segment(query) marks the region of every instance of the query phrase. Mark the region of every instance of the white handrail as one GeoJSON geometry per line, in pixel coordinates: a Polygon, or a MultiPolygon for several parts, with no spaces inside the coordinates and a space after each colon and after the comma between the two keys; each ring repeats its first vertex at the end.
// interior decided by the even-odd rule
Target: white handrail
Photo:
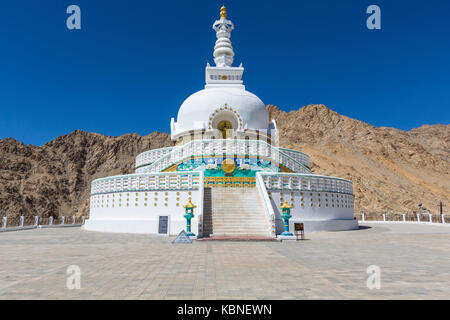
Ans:
{"type": "Polygon", "coordinates": [[[271,236],[275,237],[276,234],[275,215],[271,201],[268,195],[268,193],[260,172],[256,172],[256,185],[264,203],[264,207],[266,215],[266,219],[267,217],[271,236]]]}

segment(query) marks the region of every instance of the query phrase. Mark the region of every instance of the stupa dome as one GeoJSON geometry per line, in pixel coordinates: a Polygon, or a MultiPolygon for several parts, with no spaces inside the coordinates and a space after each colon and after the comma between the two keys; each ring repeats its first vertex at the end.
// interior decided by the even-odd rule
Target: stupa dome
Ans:
{"type": "Polygon", "coordinates": [[[267,130],[269,126],[269,116],[264,103],[255,95],[241,88],[231,87],[214,87],[202,90],[195,93],[190,96],[184,101],[179,110],[173,134],[177,134],[191,130],[207,129],[206,130],[215,128],[219,120],[227,120],[231,122],[234,129],[244,129],[267,130]]]}

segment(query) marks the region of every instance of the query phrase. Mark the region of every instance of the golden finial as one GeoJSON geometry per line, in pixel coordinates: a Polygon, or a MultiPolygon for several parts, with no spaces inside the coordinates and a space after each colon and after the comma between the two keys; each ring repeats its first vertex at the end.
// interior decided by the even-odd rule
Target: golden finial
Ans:
{"type": "Polygon", "coordinates": [[[190,202],[192,201],[190,199],[187,204],[184,206],[182,207],[187,208],[196,208],[196,206],[190,202]]]}
{"type": "Polygon", "coordinates": [[[225,6],[222,6],[220,10],[220,18],[222,19],[226,19],[227,17],[227,10],[225,6]]]}
{"type": "Polygon", "coordinates": [[[290,209],[294,207],[290,205],[289,204],[286,199],[285,202],[279,207],[282,209],[290,209]]]}

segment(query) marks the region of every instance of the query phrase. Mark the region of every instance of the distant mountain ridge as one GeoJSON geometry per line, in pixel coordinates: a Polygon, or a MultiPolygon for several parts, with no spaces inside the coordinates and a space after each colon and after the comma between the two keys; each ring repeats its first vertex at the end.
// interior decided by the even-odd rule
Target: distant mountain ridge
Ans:
{"type": "MultiPolygon", "coordinates": [[[[269,104],[268,109],[271,118],[276,120],[280,138],[280,146],[299,150],[310,155],[312,172],[341,177],[353,181],[355,196],[355,212],[365,211],[380,214],[384,211],[415,211],[419,202],[435,213],[440,200],[448,208],[450,196],[450,125],[427,125],[408,131],[381,127],[377,128],[365,123],[339,114],[322,105],[309,105],[296,111],[286,112],[280,110],[275,106],[269,104]]],[[[131,134],[115,137],[77,130],[69,134],[61,136],[40,147],[26,145],[11,138],[0,140],[0,216],[33,216],[88,215],[89,205],[90,182],[94,179],[107,176],[134,172],[135,156],[144,151],[173,145],[169,134],[154,132],[146,136],[131,134]]]]}

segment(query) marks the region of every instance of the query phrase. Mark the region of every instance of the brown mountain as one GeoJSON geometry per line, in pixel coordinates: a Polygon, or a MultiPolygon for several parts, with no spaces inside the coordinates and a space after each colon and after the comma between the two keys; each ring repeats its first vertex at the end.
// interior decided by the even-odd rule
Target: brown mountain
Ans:
{"type": "Polygon", "coordinates": [[[77,130],[70,134],[62,136],[40,147],[25,145],[11,138],[0,140],[0,215],[6,215],[10,217],[21,215],[65,216],[88,214],[90,185],[92,179],[113,175],[130,173],[134,172],[135,155],[149,149],[164,147],[172,145],[169,134],[156,132],[143,137],[137,134],[128,134],[118,137],[111,137],[77,130]]]}
{"type": "Polygon", "coordinates": [[[280,145],[286,147],[302,151],[310,155],[312,172],[346,178],[353,182],[355,197],[355,211],[377,212],[390,211],[399,212],[417,210],[420,202],[432,212],[437,213],[439,202],[443,200],[444,206],[448,206],[450,197],[450,125],[426,125],[408,132],[391,128],[377,128],[368,124],[339,114],[322,105],[309,105],[297,111],[286,112],[280,111],[277,107],[268,105],[271,118],[275,119],[280,133],[280,145]]]}
{"type": "MultiPolygon", "coordinates": [[[[342,177],[354,181],[356,212],[364,211],[378,213],[386,210],[403,211],[417,210],[417,205],[420,201],[430,210],[436,212],[439,201],[443,201],[445,206],[449,206],[450,184],[450,125],[423,126],[408,132],[390,128],[376,128],[368,124],[338,114],[322,105],[310,105],[299,110],[286,113],[273,106],[267,106],[272,118],[276,120],[279,129],[281,146],[303,151],[311,156],[312,172],[342,177]]],[[[30,216],[36,215],[51,216],[88,214],[90,181],[96,178],[119,174],[132,173],[134,169],[135,156],[145,150],[173,145],[168,134],[155,132],[143,137],[136,134],[128,134],[118,137],[113,137],[80,131],[62,136],[40,147],[25,145],[11,138],[0,140],[0,215],[15,216],[21,215],[30,216]]]]}

